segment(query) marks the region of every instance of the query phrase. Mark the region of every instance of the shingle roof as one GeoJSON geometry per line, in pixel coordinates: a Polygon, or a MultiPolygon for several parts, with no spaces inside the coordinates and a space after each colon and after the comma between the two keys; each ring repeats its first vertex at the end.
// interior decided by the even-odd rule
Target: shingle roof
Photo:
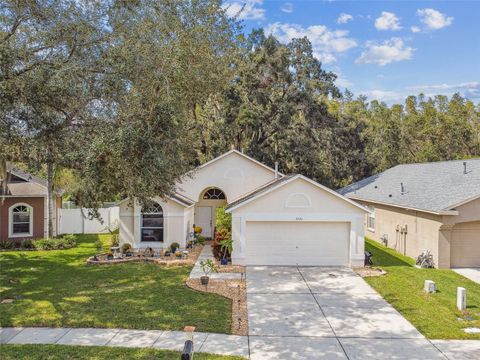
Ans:
{"type": "Polygon", "coordinates": [[[47,185],[45,180],[36,176],[30,174],[12,166],[7,166],[7,172],[17,177],[25,180],[25,182],[15,181],[8,182],[4,193],[3,186],[0,186],[0,195],[5,196],[47,196],[47,185]]]}
{"type": "Polygon", "coordinates": [[[480,196],[480,158],[464,160],[446,161],[426,163],[398,165],[384,172],[367,178],[338,190],[340,194],[350,198],[382,203],[439,213],[453,209],[456,205],[480,196]],[[464,161],[467,171],[464,175],[464,161]],[[404,189],[403,195],[401,189],[402,182],[404,189]]]}
{"type": "Polygon", "coordinates": [[[247,194],[235,200],[229,204],[226,208],[226,210],[227,210],[236,206],[252,198],[257,196],[262,193],[288,180],[295,176],[296,175],[286,175],[273,180],[267,183],[247,194]]]}

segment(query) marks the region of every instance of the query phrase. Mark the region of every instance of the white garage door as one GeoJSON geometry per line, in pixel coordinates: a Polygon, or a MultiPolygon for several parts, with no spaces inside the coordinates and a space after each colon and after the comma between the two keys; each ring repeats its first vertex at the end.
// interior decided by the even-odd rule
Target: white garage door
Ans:
{"type": "Polygon", "coordinates": [[[451,263],[451,267],[480,267],[480,222],[472,222],[470,223],[466,223],[455,225],[452,232],[452,239],[450,247],[451,263]]]}
{"type": "Polygon", "coordinates": [[[342,222],[246,222],[246,265],[293,265],[318,266],[347,266],[349,262],[349,251],[350,223],[342,222]]]}

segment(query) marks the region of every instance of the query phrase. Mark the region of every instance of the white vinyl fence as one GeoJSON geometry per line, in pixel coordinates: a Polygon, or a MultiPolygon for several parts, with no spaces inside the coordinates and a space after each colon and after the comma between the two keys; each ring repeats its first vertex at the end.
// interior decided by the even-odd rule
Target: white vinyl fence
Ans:
{"type": "Polygon", "coordinates": [[[59,234],[85,234],[108,233],[108,229],[112,230],[119,225],[119,207],[102,208],[98,209],[103,222],[102,224],[98,219],[90,219],[83,215],[88,215],[88,209],[84,209],[82,214],[82,209],[63,209],[65,208],[58,209],[59,225],[59,234]]]}

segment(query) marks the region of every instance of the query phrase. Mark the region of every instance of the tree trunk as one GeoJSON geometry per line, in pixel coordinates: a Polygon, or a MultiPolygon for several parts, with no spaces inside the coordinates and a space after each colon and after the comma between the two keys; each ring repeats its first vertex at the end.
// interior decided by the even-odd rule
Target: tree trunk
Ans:
{"type": "Polygon", "coordinates": [[[53,237],[54,233],[54,205],[53,182],[53,174],[54,170],[52,162],[48,160],[47,165],[47,224],[48,222],[47,231],[47,238],[53,237]]]}

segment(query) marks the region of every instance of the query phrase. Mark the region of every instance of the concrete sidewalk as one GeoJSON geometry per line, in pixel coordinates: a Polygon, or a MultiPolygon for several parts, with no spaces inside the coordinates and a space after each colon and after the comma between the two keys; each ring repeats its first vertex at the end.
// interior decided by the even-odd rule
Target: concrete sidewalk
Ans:
{"type": "MultiPolygon", "coordinates": [[[[210,259],[210,260],[214,261],[212,253],[212,249],[210,244],[206,244],[203,249],[198,258],[189,276],[189,277],[193,279],[197,279],[204,275],[203,271],[201,269],[200,262],[204,260],[210,259]]],[[[241,280],[241,273],[213,273],[208,276],[212,279],[231,280],[241,280]]]]}
{"type": "Polygon", "coordinates": [[[479,284],[480,284],[480,268],[453,268],[452,270],[461,275],[479,284]]]}
{"type": "MultiPolygon", "coordinates": [[[[187,336],[183,331],[139,330],[117,329],[83,328],[30,328],[0,328],[0,344],[47,344],[93,346],[106,346],[140,348],[150,348],[181,351],[187,336]]],[[[194,333],[194,346],[195,352],[202,352],[226,355],[235,355],[249,358],[248,337],[242,336],[207,333],[194,333]]]]}

